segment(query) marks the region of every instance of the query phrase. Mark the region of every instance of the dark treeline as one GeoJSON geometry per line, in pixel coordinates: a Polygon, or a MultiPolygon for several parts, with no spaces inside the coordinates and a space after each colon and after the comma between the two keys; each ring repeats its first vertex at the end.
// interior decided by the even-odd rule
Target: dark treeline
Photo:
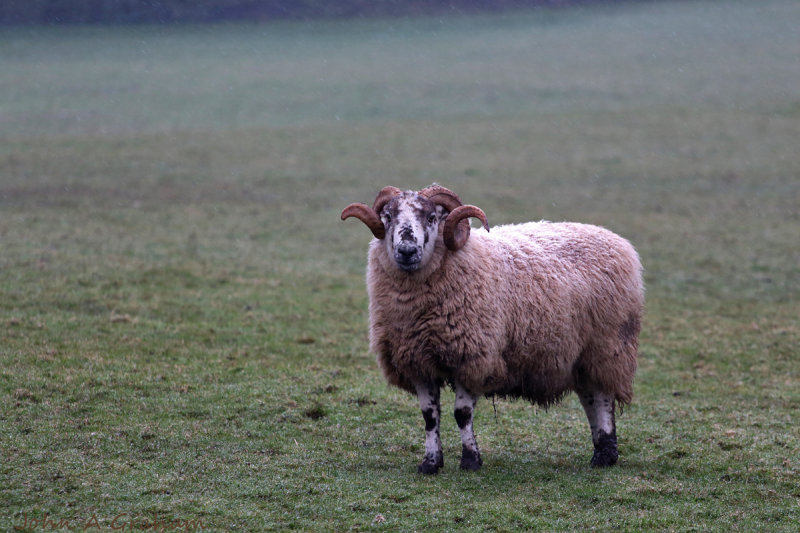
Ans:
{"type": "Polygon", "coordinates": [[[304,18],[367,17],[491,11],[546,5],[561,5],[575,2],[579,0],[0,0],[0,24],[84,24],[113,23],[117,24],[203,22],[231,20],[258,20],[304,18]]]}

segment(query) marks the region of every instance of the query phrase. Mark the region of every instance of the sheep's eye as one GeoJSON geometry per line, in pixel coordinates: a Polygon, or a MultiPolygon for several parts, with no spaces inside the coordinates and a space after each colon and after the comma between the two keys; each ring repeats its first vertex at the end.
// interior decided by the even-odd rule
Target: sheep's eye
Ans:
{"type": "Polygon", "coordinates": [[[432,224],[436,222],[436,217],[435,213],[431,213],[428,217],[428,219],[427,219],[429,224],[432,224]]]}
{"type": "Polygon", "coordinates": [[[391,223],[392,218],[390,214],[388,213],[387,212],[384,216],[385,220],[386,225],[387,224],[391,223]]]}

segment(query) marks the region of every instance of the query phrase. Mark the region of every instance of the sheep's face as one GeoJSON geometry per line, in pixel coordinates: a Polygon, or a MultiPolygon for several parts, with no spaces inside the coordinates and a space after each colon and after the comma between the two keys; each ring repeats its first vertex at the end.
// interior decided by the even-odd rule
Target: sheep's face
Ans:
{"type": "Polygon", "coordinates": [[[380,217],[387,231],[384,240],[387,254],[392,258],[399,269],[411,273],[425,266],[433,256],[439,229],[439,225],[448,212],[444,208],[413,192],[406,192],[395,197],[381,210],[380,217]]]}

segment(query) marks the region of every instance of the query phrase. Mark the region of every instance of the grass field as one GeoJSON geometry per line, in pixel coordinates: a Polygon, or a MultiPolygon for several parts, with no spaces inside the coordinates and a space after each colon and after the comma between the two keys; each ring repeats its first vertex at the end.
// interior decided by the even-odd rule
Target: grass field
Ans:
{"type": "Polygon", "coordinates": [[[800,33],[800,4],[791,0],[622,3],[614,7],[579,7],[480,17],[141,28],[21,28],[0,30],[0,454],[0,530],[37,530],[384,531],[800,531],[800,33]],[[590,469],[591,442],[582,410],[574,396],[550,411],[504,400],[480,401],[475,425],[485,465],[477,474],[458,470],[460,443],[453,417],[444,418],[445,470],[431,478],[416,474],[425,435],[415,399],[386,386],[368,350],[364,268],[369,232],[360,224],[339,222],[340,209],[352,201],[371,202],[380,186],[422,187],[436,180],[485,210],[491,224],[538,219],[574,220],[605,225],[635,243],[646,270],[647,302],[634,404],[618,417],[621,459],[614,469],[590,469]]]}

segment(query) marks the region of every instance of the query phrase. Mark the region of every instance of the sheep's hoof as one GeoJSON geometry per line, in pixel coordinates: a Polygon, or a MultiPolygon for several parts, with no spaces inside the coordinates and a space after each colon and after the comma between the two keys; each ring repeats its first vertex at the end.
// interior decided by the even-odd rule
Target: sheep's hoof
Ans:
{"type": "Polygon", "coordinates": [[[443,455],[441,451],[437,455],[432,457],[428,456],[424,458],[423,462],[418,465],[418,473],[429,475],[437,474],[439,470],[443,467],[443,455]]]}
{"type": "Polygon", "coordinates": [[[615,451],[613,454],[601,453],[595,452],[592,458],[591,462],[591,466],[597,468],[601,468],[613,466],[617,463],[618,455],[615,451]]]}
{"type": "Polygon", "coordinates": [[[615,465],[618,459],[617,439],[614,431],[610,434],[601,431],[598,440],[594,447],[594,453],[591,462],[592,467],[609,467],[615,465]]]}
{"type": "Polygon", "coordinates": [[[480,469],[482,465],[482,460],[479,453],[476,453],[466,449],[462,451],[462,455],[460,465],[460,469],[468,471],[476,471],[480,469]]]}
{"type": "Polygon", "coordinates": [[[475,458],[466,458],[462,457],[460,464],[460,469],[467,471],[478,471],[482,465],[482,461],[480,457],[477,457],[477,461],[475,458]]]}

